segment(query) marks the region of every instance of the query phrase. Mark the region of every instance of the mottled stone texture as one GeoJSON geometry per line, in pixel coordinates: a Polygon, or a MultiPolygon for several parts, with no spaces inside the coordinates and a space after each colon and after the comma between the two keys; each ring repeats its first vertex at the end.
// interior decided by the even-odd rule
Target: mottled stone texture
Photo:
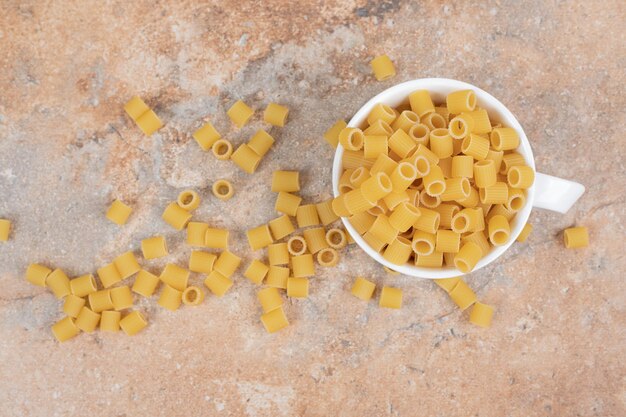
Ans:
{"type": "Polygon", "coordinates": [[[623,31],[626,9],[624,1],[375,2],[266,1],[202,4],[196,1],[4,1],[0,18],[0,215],[14,220],[13,240],[0,246],[0,414],[4,416],[164,416],[187,415],[271,416],[626,416],[625,174],[624,157],[626,55],[623,31]],[[48,329],[61,315],[59,302],[46,290],[28,285],[21,276],[30,261],[63,267],[71,276],[92,271],[123,251],[137,249],[140,239],[163,232],[173,254],[147,266],[155,272],[167,261],[185,264],[189,251],[182,234],[173,232],[160,219],[161,210],[186,186],[199,190],[204,201],[194,218],[235,230],[232,250],[251,260],[243,231],[273,218],[269,181],[273,169],[301,169],[307,202],[329,198],[332,151],[320,136],[338,117],[348,118],[365,100],[396,82],[431,76],[456,78],[476,84],[495,95],[516,114],[530,137],[540,171],[583,182],[588,191],[568,215],[537,210],[531,217],[535,230],[528,243],[515,245],[499,262],[467,278],[481,299],[498,309],[492,329],[474,328],[432,282],[387,274],[355,246],[344,252],[342,264],[313,278],[310,298],[286,302],[291,327],[270,336],[261,327],[254,286],[237,273],[233,289],[222,300],[209,295],[202,306],[172,313],[156,307],[155,299],[137,301],[151,325],[137,337],[93,333],[59,346],[48,329]],[[224,111],[238,98],[260,110],[270,99],[291,107],[288,126],[271,130],[278,142],[253,177],[200,151],[189,134],[208,118],[236,145],[262,124],[258,117],[240,132],[231,127],[224,111]],[[357,273],[405,290],[404,307],[399,311],[383,310],[354,298],[347,291],[357,273]],[[167,124],[151,138],[144,137],[122,112],[123,102],[140,93],[167,124]],[[384,83],[376,82],[370,74],[368,59],[385,51],[397,64],[398,76],[384,83]],[[578,251],[564,250],[560,230],[575,224],[589,227],[592,246],[578,251]],[[118,196],[136,209],[127,226],[118,229],[103,217],[107,204],[118,196]],[[209,184],[219,177],[231,178],[238,194],[225,204],[210,196],[209,184]]]}

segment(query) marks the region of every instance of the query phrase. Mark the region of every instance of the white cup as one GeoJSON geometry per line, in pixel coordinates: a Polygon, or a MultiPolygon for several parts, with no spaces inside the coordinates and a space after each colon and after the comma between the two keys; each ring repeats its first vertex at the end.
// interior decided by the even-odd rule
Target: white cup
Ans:
{"type": "MultiPolygon", "coordinates": [[[[408,97],[413,91],[423,89],[429,91],[434,102],[444,102],[449,93],[457,90],[470,89],[475,92],[478,105],[488,111],[491,120],[513,128],[518,132],[520,139],[520,147],[516,150],[523,156],[529,166],[535,169],[534,157],[528,140],[521,126],[515,117],[502,103],[485,91],[468,83],[450,79],[433,78],[408,81],[385,90],[367,102],[351,119],[347,126],[365,128],[367,117],[375,104],[382,103],[394,107],[408,102],[408,97]]],[[[504,245],[492,248],[491,252],[480,260],[473,271],[477,270],[491,263],[505,252],[516,239],[526,223],[533,207],[543,208],[563,213],[567,212],[586,190],[581,184],[540,173],[536,173],[534,185],[527,190],[527,201],[525,207],[517,213],[511,224],[511,235],[509,241],[504,245]]],[[[357,244],[376,261],[391,269],[410,276],[429,279],[448,278],[464,275],[461,271],[453,267],[427,268],[408,265],[395,265],[384,259],[381,254],[372,249],[346,219],[342,218],[345,227],[357,244]]],[[[333,191],[335,196],[339,195],[339,180],[343,170],[342,163],[343,147],[339,145],[336,151],[333,165],[332,178],[333,191]]]]}

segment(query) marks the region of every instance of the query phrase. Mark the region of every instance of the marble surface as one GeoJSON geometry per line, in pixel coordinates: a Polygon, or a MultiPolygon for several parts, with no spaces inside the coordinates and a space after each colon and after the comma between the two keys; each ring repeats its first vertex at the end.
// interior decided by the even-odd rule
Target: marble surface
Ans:
{"type": "Polygon", "coordinates": [[[0,30],[0,216],[14,220],[13,240],[0,246],[0,414],[4,416],[165,416],[188,415],[249,416],[626,416],[625,171],[624,130],[626,45],[623,32],[626,4],[620,0],[575,2],[513,1],[466,2],[346,1],[163,2],[84,1],[8,1],[1,3],[0,30]],[[139,336],[84,334],[62,345],[55,342],[48,328],[61,317],[60,304],[47,290],[26,284],[22,276],[29,262],[42,262],[62,268],[72,276],[93,271],[123,251],[137,250],[141,239],[161,232],[167,237],[172,255],[147,267],[156,272],[166,262],[185,263],[190,251],[182,237],[160,221],[161,209],[186,186],[199,190],[204,201],[194,218],[234,230],[233,251],[252,259],[242,231],[272,218],[271,171],[281,168],[302,170],[304,200],[317,201],[329,197],[332,151],[320,136],[339,117],[349,118],[367,99],[396,82],[431,76],[462,79],[488,90],[516,114],[531,141],[539,171],[583,182],[588,191],[567,215],[537,210],[530,216],[535,230],[528,243],[515,245],[497,263],[467,277],[480,299],[497,307],[492,329],[473,327],[434,283],[403,276],[389,276],[355,246],[344,253],[340,267],[321,271],[312,281],[310,298],[286,301],[290,327],[271,336],[260,325],[254,285],[237,273],[233,289],[222,300],[209,295],[202,306],[169,312],[157,307],[155,299],[136,301],[151,323],[139,336]],[[272,99],[291,107],[288,126],[272,130],[278,143],[252,177],[198,149],[189,133],[207,119],[238,145],[262,124],[258,117],[240,132],[231,128],[224,111],[238,98],[259,109],[272,99]],[[356,274],[405,290],[404,307],[397,312],[356,300],[347,292],[356,274]],[[144,137],[122,112],[123,102],[140,93],[167,124],[151,138],[144,137]],[[136,211],[126,226],[119,229],[104,219],[105,206],[116,196],[132,204],[136,211]],[[592,246],[576,252],[563,249],[561,230],[575,224],[589,227],[592,246]],[[391,55],[399,74],[385,83],[374,81],[367,62],[380,52],[391,55]],[[209,184],[221,177],[232,179],[238,194],[226,204],[210,197],[209,184]]]}

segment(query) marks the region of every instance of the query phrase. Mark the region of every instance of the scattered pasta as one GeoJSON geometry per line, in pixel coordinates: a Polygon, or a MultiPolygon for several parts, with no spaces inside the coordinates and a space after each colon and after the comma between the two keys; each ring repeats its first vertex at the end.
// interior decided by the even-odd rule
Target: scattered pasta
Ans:
{"type": "Polygon", "coordinates": [[[159,279],[165,284],[181,292],[184,291],[187,286],[190,273],[187,269],[182,268],[174,264],[168,263],[160,274],[159,279]]]}
{"type": "Polygon", "coordinates": [[[235,125],[239,128],[243,127],[254,114],[254,110],[242,101],[238,99],[227,111],[227,115],[235,125]]]}
{"type": "Polygon", "coordinates": [[[381,55],[374,58],[370,63],[375,76],[378,81],[383,81],[388,79],[396,75],[395,67],[394,67],[393,63],[387,55],[381,55]]]}
{"type": "Polygon", "coordinates": [[[103,331],[114,332],[118,332],[120,329],[121,312],[108,310],[101,313],[100,322],[100,330],[103,331]]]}
{"type": "Polygon", "coordinates": [[[215,254],[207,252],[199,251],[192,251],[190,256],[189,261],[188,267],[190,271],[201,273],[210,273],[213,269],[214,264],[217,258],[215,254]]]}
{"type": "Polygon", "coordinates": [[[289,112],[288,108],[275,103],[269,103],[264,112],[264,121],[270,124],[275,126],[284,127],[289,112]]]}
{"type": "Polygon", "coordinates": [[[199,129],[194,132],[192,136],[196,141],[203,151],[207,151],[212,148],[214,143],[222,137],[210,122],[205,124],[199,129]]]}
{"type": "Polygon", "coordinates": [[[381,291],[380,295],[379,304],[380,307],[396,309],[400,309],[402,305],[402,289],[384,286],[381,291]]]}
{"type": "Polygon", "coordinates": [[[225,201],[230,199],[234,194],[234,190],[230,182],[223,179],[221,179],[214,182],[212,186],[212,192],[215,196],[221,200],[225,201]]]}
{"type": "Polygon", "coordinates": [[[271,287],[270,287],[259,290],[257,293],[257,297],[262,307],[263,312],[266,313],[271,311],[282,306],[283,302],[282,298],[277,288],[271,287]]]}
{"type": "Polygon", "coordinates": [[[326,141],[330,145],[334,148],[336,148],[338,144],[339,140],[339,133],[347,127],[347,123],[343,120],[338,120],[334,125],[325,132],[323,136],[326,141]]]}
{"type": "Polygon", "coordinates": [[[205,246],[209,248],[218,249],[226,249],[228,246],[228,241],[230,232],[226,229],[212,228],[210,227],[206,229],[205,236],[205,246]]]}
{"type": "Polygon", "coordinates": [[[219,160],[229,160],[233,152],[233,147],[230,141],[223,139],[219,139],[213,144],[212,148],[212,152],[215,157],[219,160]]]}
{"type": "Polygon", "coordinates": [[[62,270],[57,268],[48,275],[46,279],[46,286],[51,289],[55,296],[60,299],[66,296],[71,293],[70,285],[70,281],[66,274],[62,270]]]}
{"type": "Polygon", "coordinates": [[[141,246],[143,257],[148,260],[163,257],[168,255],[168,251],[165,238],[162,236],[154,236],[154,237],[141,240],[141,246]]]}
{"type": "Polygon", "coordinates": [[[182,296],[182,300],[184,304],[191,306],[196,306],[202,303],[205,297],[204,292],[199,287],[193,286],[189,286],[183,291],[182,296]]]}
{"type": "Polygon", "coordinates": [[[283,310],[282,306],[269,311],[261,316],[261,320],[265,328],[268,333],[273,333],[282,329],[286,327],[289,323],[283,310]]]}
{"type": "Polygon", "coordinates": [[[295,231],[295,228],[288,215],[284,215],[279,217],[268,222],[269,227],[272,235],[275,240],[279,240],[289,235],[295,231]]]}
{"type": "Polygon", "coordinates": [[[122,330],[129,336],[133,336],[147,326],[147,321],[143,315],[138,311],[133,311],[120,320],[119,325],[122,330]]]}
{"type": "Polygon", "coordinates": [[[299,175],[299,171],[274,171],[272,176],[272,180],[271,187],[272,192],[296,192],[300,191],[299,175]]]}
{"type": "Polygon", "coordinates": [[[587,247],[589,244],[589,240],[588,231],[586,227],[575,227],[573,228],[569,228],[564,230],[563,234],[565,247],[569,249],[587,247]]]}
{"type": "Polygon", "coordinates": [[[267,275],[270,268],[262,262],[258,260],[253,260],[244,273],[244,276],[254,283],[257,284],[261,284],[267,275]]]}
{"type": "Polygon", "coordinates": [[[287,283],[287,293],[288,297],[297,298],[304,298],[308,297],[309,291],[309,280],[306,278],[289,277],[287,283]]]}
{"type": "Polygon", "coordinates": [[[97,287],[96,282],[92,274],[86,274],[70,280],[70,290],[72,294],[78,297],[84,297],[96,291],[97,291],[97,287]]]}
{"type": "Polygon", "coordinates": [[[9,239],[10,232],[11,228],[11,223],[9,220],[5,219],[0,219],[0,241],[8,241],[9,239]]]}
{"type": "Polygon", "coordinates": [[[190,220],[192,216],[188,211],[181,207],[174,201],[167,206],[162,215],[163,220],[175,229],[180,230],[184,229],[190,220]]]}
{"type": "Polygon", "coordinates": [[[247,237],[250,248],[254,251],[264,248],[270,245],[274,242],[269,226],[267,224],[263,224],[263,225],[250,229],[246,233],[247,237]]]}
{"type": "Polygon", "coordinates": [[[226,250],[221,253],[217,259],[214,264],[214,271],[219,273],[224,276],[228,278],[232,276],[239,266],[241,262],[241,258],[230,251],[226,250]]]}
{"type": "Polygon", "coordinates": [[[132,291],[145,297],[151,297],[154,293],[159,283],[159,278],[155,275],[149,272],[142,269],[140,270],[135,279],[132,289],[132,291]]]}
{"type": "Polygon", "coordinates": [[[81,330],[77,327],[74,319],[70,317],[65,317],[59,321],[52,326],[52,332],[54,336],[59,342],[63,342],[68,340],[76,336],[81,330]]]}
{"type": "Polygon", "coordinates": [[[244,171],[251,174],[255,172],[261,160],[261,156],[256,153],[248,144],[242,144],[231,154],[231,160],[244,171]]]}
{"type": "Polygon", "coordinates": [[[493,307],[476,301],[474,304],[470,313],[469,320],[472,323],[481,327],[490,327],[494,311],[493,307]]]}
{"type": "Polygon", "coordinates": [[[225,276],[221,273],[215,270],[208,275],[204,281],[205,286],[216,296],[221,297],[228,291],[233,284],[229,277],[225,276]]]}
{"type": "Polygon", "coordinates": [[[289,253],[293,256],[298,256],[306,253],[307,249],[307,243],[305,239],[301,236],[293,236],[287,241],[288,249],[289,253]]]}
{"type": "Polygon", "coordinates": [[[130,308],[133,304],[133,298],[131,290],[128,286],[121,286],[110,289],[110,294],[114,310],[118,311],[130,308]]]}
{"type": "Polygon", "coordinates": [[[317,253],[317,260],[320,265],[325,267],[329,267],[336,266],[339,261],[339,256],[337,251],[333,248],[324,248],[317,253]]]}
{"type": "Polygon", "coordinates": [[[124,225],[127,221],[133,209],[119,200],[114,200],[111,204],[106,214],[106,218],[118,225],[124,225]]]}
{"type": "Polygon", "coordinates": [[[177,201],[178,205],[182,208],[188,211],[192,211],[199,207],[200,202],[200,198],[197,192],[193,190],[185,190],[178,195],[177,201]]]}
{"type": "Polygon", "coordinates": [[[376,285],[372,282],[361,277],[357,277],[352,287],[351,292],[354,296],[364,301],[368,301],[372,298],[376,285]]]}
{"type": "Polygon", "coordinates": [[[250,139],[247,145],[261,158],[268,152],[275,142],[274,138],[265,131],[261,129],[256,132],[250,139]]]}
{"type": "Polygon", "coordinates": [[[161,306],[171,311],[177,310],[180,306],[182,302],[182,292],[166,284],[165,283],[162,290],[157,303],[161,306]]]}
{"type": "Polygon", "coordinates": [[[26,274],[26,280],[30,282],[31,284],[43,287],[47,286],[46,285],[46,279],[52,271],[51,269],[39,264],[30,264],[27,269],[26,274]]]}

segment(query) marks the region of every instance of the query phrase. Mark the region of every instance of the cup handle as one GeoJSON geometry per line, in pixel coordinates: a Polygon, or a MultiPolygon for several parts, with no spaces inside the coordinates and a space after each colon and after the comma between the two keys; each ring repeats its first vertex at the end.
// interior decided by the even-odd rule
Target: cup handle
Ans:
{"type": "Polygon", "coordinates": [[[549,175],[540,173],[536,173],[535,178],[535,195],[533,205],[535,207],[546,209],[562,213],[566,213],[582,195],[586,188],[581,184],[549,175]]]}

